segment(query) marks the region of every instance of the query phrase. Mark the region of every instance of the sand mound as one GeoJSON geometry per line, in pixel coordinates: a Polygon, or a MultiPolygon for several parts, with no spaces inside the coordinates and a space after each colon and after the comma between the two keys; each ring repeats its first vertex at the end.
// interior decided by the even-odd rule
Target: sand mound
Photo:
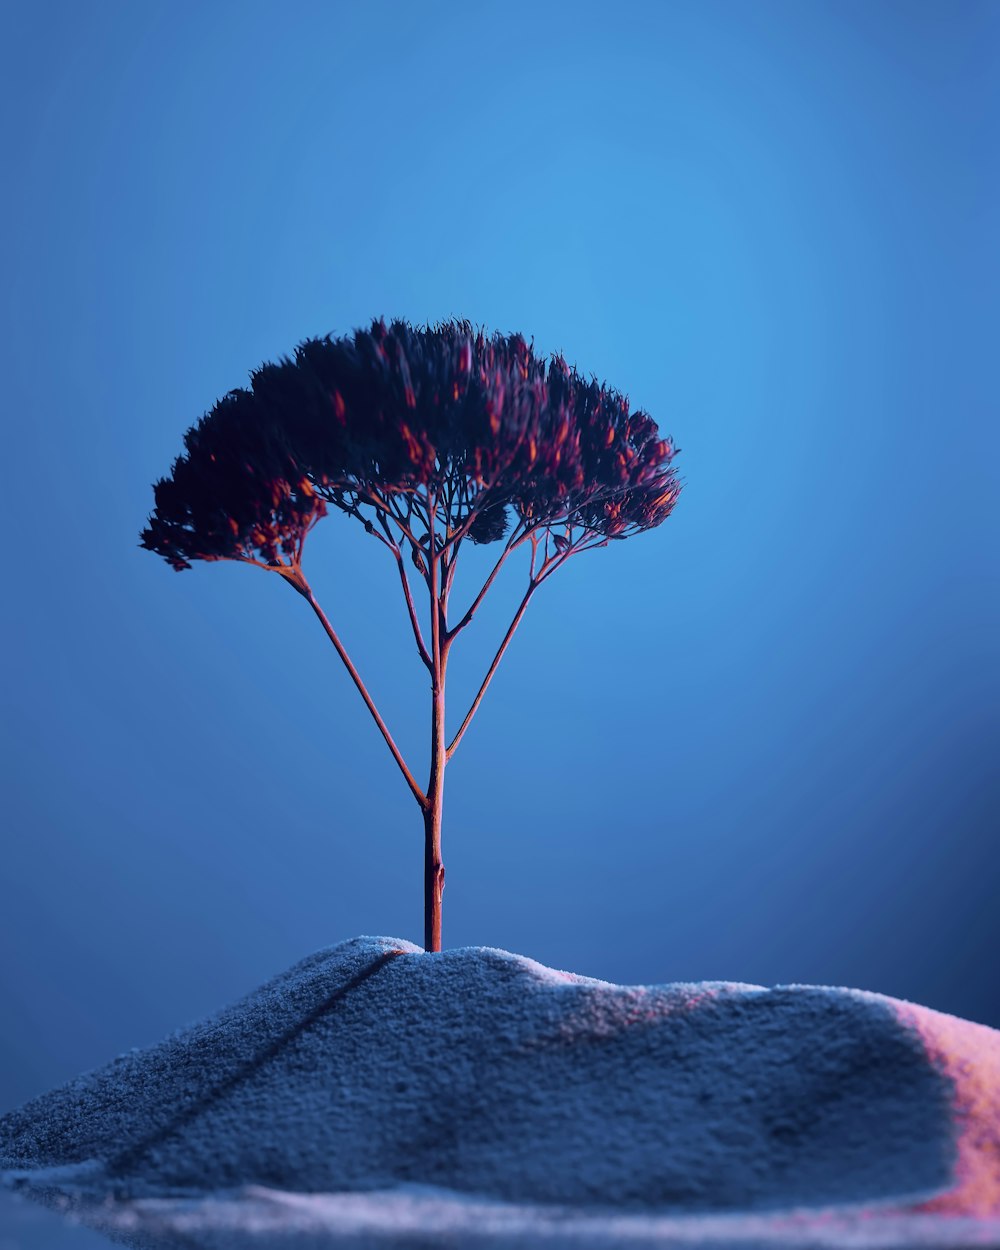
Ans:
{"type": "Polygon", "coordinates": [[[0,1119],[0,1166],[43,1178],[38,1169],[64,1168],[91,1192],[143,1198],[257,1186],[303,1193],[385,1190],[414,1183],[510,1202],[641,1210],[718,1211],[880,1202],[974,1216],[1000,1212],[1000,1033],[879,995],[841,989],[712,984],[622,987],[557,972],[499,950],[472,948],[431,956],[404,942],[364,937],[318,953],[218,1015],[147,1050],[130,1053],[0,1119]]]}

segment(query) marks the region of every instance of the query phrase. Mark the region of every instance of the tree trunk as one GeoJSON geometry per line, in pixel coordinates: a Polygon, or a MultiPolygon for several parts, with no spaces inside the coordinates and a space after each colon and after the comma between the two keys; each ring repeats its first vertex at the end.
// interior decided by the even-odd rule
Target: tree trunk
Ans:
{"type": "Polygon", "coordinates": [[[444,774],[446,761],[444,677],[444,663],[433,687],[431,766],[425,814],[424,897],[424,943],[426,952],[437,952],[441,951],[442,900],[445,872],[441,856],[441,833],[443,808],[444,774]]]}

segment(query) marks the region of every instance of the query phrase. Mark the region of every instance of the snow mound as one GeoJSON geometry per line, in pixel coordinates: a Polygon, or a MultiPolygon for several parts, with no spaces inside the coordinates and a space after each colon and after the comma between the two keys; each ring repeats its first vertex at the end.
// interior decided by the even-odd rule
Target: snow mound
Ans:
{"type": "Polygon", "coordinates": [[[771,989],[728,983],[625,987],[559,972],[501,950],[471,948],[430,955],[403,941],[361,938],[316,953],[227,1010],[148,1049],[127,1054],[0,1119],[0,1166],[32,1186],[143,1200],[259,1187],[313,1194],[361,1193],[427,1185],[489,1201],[625,1211],[725,1212],[868,1204],[957,1216],[1000,1214],[1000,1032],[860,990],[794,986],[771,989]]]}

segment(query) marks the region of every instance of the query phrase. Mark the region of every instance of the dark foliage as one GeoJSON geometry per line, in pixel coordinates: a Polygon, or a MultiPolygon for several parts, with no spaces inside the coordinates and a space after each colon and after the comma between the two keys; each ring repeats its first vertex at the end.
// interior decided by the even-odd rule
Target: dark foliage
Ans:
{"type": "Polygon", "coordinates": [[[353,336],[308,340],[277,364],[265,364],[252,375],[250,389],[233,390],[188,432],[170,476],[155,485],[155,508],[140,543],[180,571],[197,559],[250,559],[272,565],[299,560],[306,533],[331,505],[361,520],[371,530],[386,518],[401,518],[426,547],[432,522],[437,542],[497,542],[513,523],[524,531],[551,530],[558,544],[600,543],[659,525],[675,506],[679,485],[671,465],[675,449],[645,412],[630,412],[628,398],[593,380],[585,380],[559,356],[540,361],[521,335],[487,335],[461,320],[415,330],[405,321],[379,322],[353,336]]]}

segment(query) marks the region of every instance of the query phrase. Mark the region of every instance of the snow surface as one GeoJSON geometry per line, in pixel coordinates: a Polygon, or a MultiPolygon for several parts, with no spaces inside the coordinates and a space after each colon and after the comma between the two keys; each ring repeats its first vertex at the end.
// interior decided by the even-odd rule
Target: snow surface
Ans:
{"type": "Polygon", "coordinates": [[[472,948],[431,955],[403,941],[362,938],[316,953],[227,1010],[144,1051],[133,1051],[0,1119],[0,1163],[7,1183],[44,1197],[70,1197],[102,1222],[143,1246],[410,1245],[1000,1246],[1000,1032],[883,996],[854,990],[793,986],[772,989],[728,983],[624,987],[556,971],[500,950],[472,948]]]}

